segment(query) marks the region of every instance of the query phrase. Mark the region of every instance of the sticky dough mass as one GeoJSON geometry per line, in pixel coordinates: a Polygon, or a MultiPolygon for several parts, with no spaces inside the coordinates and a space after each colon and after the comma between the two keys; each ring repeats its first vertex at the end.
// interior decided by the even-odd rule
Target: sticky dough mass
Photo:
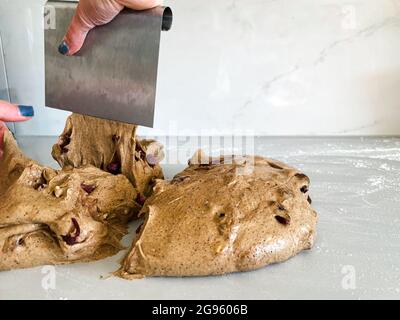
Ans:
{"type": "Polygon", "coordinates": [[[64,131],[60,136],[57,143],[53,147],[52,155],[62,168],[78,168],[87,165],[92,165],[105,171],[124,174],[131,182],[139,193],[140,197],[144,199],[151,194],[154,180],[163,178],[163,174],[159,162],[164,158],[163,148],[161,144],[153,140],[139,140],[136,136],[137,126],[75,114],[68,118],[64,131]]]}
{"type": "Polygon", "coordinates": [[[188,168],[179,174],[170,182],[158,181],[153,194],[146,203],[141,213],[145,217],[145,221],[138,231],[137,239],[116,275],[129,279],[147,276],[195,276],[214,275],[256,269],[272,263],[284,261],[302,251],[312,247],[316,230],[317,215],[310,205],[309,188],[309,178],[299,171],[280,162],[260,157],[237,157],[233,160],[226,158],[207,159],[207,163],[195,161],[206,156],[200,153],[191,160],[188,168]]]}
{"type": "Polygon", "coordinates": [[[132,217],[136,217],[141,207],[137,202],[138,193],[126,176],[110,174],[92,166],[87,166],[77,169],[54,170],[40,165],[22,154],[10,132],[6,132],[4,139],[4,155],[0,160],[0,270],[32,267],[45,264],[61,264],[96,260],[113,255],[122,249],[120,240],[127,232],[127,223],[132,217]]]}
{"type": "Polygon", "coordinates": [[[120,240],[125,233],[128,221],[139,213],[146,219],[137,232],[137,237],[116,275],[129,279],[150,276],[193,276],[214,275],[260,268],[269,264],[286,260],[302,251],[312,247],[315,235],[317,215],[311,206],[309,194],[309,178],[301,172],[281,162],[261,157],[228,157],[210,158],[199,152],[191,159],[188,167],[169,182],[161,180],[163,176],[159,163],[163,157],[162,145],[152,140],[138,140],[135,126],[73,114],[69,117],[65,128],[53,150],[53,156],[64,169],[56,170],[41,166],[22,154],[11,134],[6,132],[4,155],[0,162],[0,270],[31,267],[46,264],[61,264],[97,260],[114,254],[121,250],[120,240]]]}

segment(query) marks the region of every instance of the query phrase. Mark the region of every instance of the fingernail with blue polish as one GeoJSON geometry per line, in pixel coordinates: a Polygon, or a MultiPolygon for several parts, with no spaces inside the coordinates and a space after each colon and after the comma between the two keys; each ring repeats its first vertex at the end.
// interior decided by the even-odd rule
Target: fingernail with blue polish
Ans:
{"type": "Polygon", "coordinates": [[[20,105],[18,106],[21,116],[28,117],[33,117],[34,115],[34,110],[32,106],[28,106],[20,105]]]}
{"type": "Polygon", "coordinates": [[[64,55],[65,55],[69,52],[69,48],[67,43],[64,40],[59,46],[58,50],[59,52],[60,53],[64,55]]]}

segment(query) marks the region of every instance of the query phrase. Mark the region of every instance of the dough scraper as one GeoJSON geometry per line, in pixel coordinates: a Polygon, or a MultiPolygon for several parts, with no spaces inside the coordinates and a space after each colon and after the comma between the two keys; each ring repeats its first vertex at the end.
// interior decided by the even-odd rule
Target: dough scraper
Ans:
{"type": "Polygon", "coordinates": [[[172,10],[168,7],[157,7],[149,10],[139,11],[125,9],[112,21],[106,25],[98,27],[89,32],[83,48],[74,56],[64,56],[58,52],[58,47],[64,36],[77,7],[77,2],[48,1],[45,6],[44,15],[45,55],[45,101],[47,107],[64,110],[96,117],[150,127],[153,127],[156,96],[156,89],[161,33],[171,28],[173,19],[172,10]]]}

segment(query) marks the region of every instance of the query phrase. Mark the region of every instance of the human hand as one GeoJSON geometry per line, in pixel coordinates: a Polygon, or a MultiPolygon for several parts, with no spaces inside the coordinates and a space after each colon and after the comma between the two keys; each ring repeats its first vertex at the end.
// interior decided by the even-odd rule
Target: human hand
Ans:
{"type": "Polygon", "coordinates": [[[111,21],[126,7],[136,10],[143,10],[152,8],[162,4],[163,0],[80,0],[75,14],[62,43],[60,44],[59,49],[60,53],[68,56],[73,55],[81,49],[89,31],[95,27],[109,23],[111,21]]]}
{"type": "Polygon", "coordinates": [[[0,159],[3,155],[4,137],[4,133],[8,130],[4,122],[16,122],[25,121],[30,119],[34,116],[34,112],[33,107],[29,106],[19,106],[0,100],[0,159]]]}

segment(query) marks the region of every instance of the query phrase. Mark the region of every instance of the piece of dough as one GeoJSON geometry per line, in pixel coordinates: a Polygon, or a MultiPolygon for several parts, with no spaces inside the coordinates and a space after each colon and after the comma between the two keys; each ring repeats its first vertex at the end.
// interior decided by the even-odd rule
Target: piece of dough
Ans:
{"type": "Polygon", "coordinates": [[[117,275],[128,279],[146,276],[194,276],[215,275],[255,269],[273,263],[283,261],[295,255],[301,251],[312,247],[316,228],[317,215],[310,205],[311,200],[308,194],[309,178],[299,171],[280,162],[260,157],[244,157],[232,159],[227,158],[207,159],[207,164],[196,164],[196,159],[205,157],[197,153],[189,163],[189,167],[177,176],[170,182],[158,181],[153,194],[147,201],[140,215],[145,215],[145,221],[138,231],[138,236],[117,275]]]}
{"type": "Polygon", "coordinates": [[[0,270],[32,267],[45,264],[61,264],[97,260],[114,254],[122,249],[120,241],[127,231],[127,223],[142,207],[135,202],[138,194],[128,179],[122,175],[113,175],[91,166],[83,168],[58,171],[41,166],[24,156],[19,149],[10,132],[6,132],[4,137],[5,147],[4,154],[0,162],[0,270]]]}
{"type": "Polygon", "coordinates": [[[35,162],[28,158],[22,153],[18,147],[16,142],[11,133],[12,132],[7,131],[4,135],[4,149],[3,156],[0,160],[0,195],[4,194],[11,184],[13,184],[19,177],[22,173],[26,166],[35,162]]]}
{"type": "Polygon", "coordinates": [[[136,136],[136,126],[118,122],[100,119],[82,115],[72,114],[68,119],[65,128],[56,145],[54,145],[52,154],[54,158],[63,168],[70,167],[78,168],[87,165],[92,165],[106,171],[113,173],[122,173],[130,180],[139,193],[141,198],[140,202],[151,193],[154,180],[163,178],[163,174],[159,162],[163,159],[163,155],[162,145],[155,141],[151,140],[147,140],[139,141],[136,136]]]}

